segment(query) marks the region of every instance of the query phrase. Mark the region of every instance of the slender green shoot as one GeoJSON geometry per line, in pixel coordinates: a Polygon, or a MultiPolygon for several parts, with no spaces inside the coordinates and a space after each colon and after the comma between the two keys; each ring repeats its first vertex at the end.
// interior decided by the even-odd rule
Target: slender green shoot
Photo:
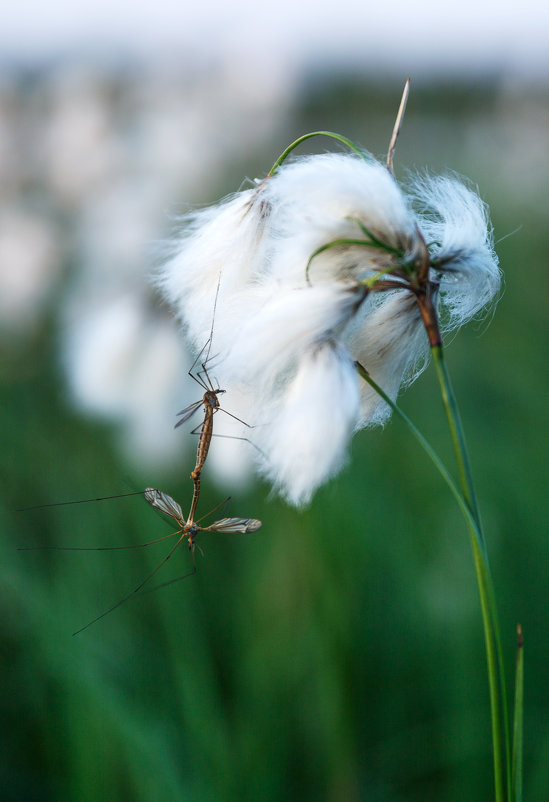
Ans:
{"type": "Polygon", "coordinates": [[[461,418],[447,369],[445,364],[442,346],[438,346],[431,349],[435,368],[439,382],[444,406],[459,470],[460,481],[464,492],[465,497],[478,524],[484,550],[486,549],[482,533],[480,517],[472,475],[471,468],[461,418]]]}
{"type": "Polygon", "coordinates": [[[429,457],[444,480],[458,504],[465,518],[471,527],[476,530],[476,522],[471,513],[471,511],[454,479],[433,447],[402,409],[402,408],[395,403],[373,379],[367,371],[359,362],[355,362],[356,367],[359,374],[391,408],[394,413],[403,421],[429,457]]]}
{"type": "MultiPolygon", "coordinates": [[[[320,254],[333,248],[353,246],[376,248],[383,247],[374,242],[366,241],[361,239],[345,238],[341,238],[322,245],[313,252],[307,263],[305,273],[307,282],[310,286],[311,283],[309,274],[312,261],[320,254]]],[[[385,274],[395,270],[394,264],[389,266],[386,270],[381,271],[374,276],[366,280],[362,283],[368,286],[376,281],[380,277],[385,274]]]]}
{"type": "Polygon", "coordinates": [[[278,158],[267,175],[267,178],[273,176],[277,170],[283,163],[294,149],[308,139],[318,136],[325,136],[338,141],[344,144],[351,150],[358,154],[362,159],[368,163],[372,163],[372,157],[366,151],[346,137],[338,133],[326,131],[314,131],[301,136],[289,145],[278,158]]]}
{"type": "Polygon", "coordinates": [[[496,800],[504,799],[503,790],[507,786],[507,798],[511,801],[511,751],[509,721],[503,652],[493,586],[489,573],[487,550],[478,507],[468,452],[460,414],[444,359],[442,346],[436,346],[431,349],[458,467],[460,483],[464,497],[476,522],[477,537],[473,541],[473,546],[477,579],[482,602],[482,593],[487,594],[487,600],[490,612],[490,621],[485,624],[485,636],[487,652],[490,687],[495,768],[496,774],[496,793],[499,786],[501,797],[496,794],[496,800]],[[477,559],[476,548],[480,548],[481,560],[477,559]],[[505,785],[501,776],[505,765],[505,785]],[[503,746],[505,750],[505,760],[503,760],[503,746]]]}
{"type": "Polygon", "coordinates": [[[371,246],[377,247],[395,256],[400,259],[403,257],[404,253],[402,249],[394,247],[384,242],[375,236],[364,224],[359,218],[349,217],[348,219],[356,223],[361,230],[365,237],[367,237],[371,246]]]}
{"type": "MultiPolygon", "coordinates": [[[[503,660],[495,597],[478,509],[471,501],[475,498],[471,472],[459,412],[446,369],[438,370],[442,395],[458,465],[461,490],[432,447],[407,416],[387,395],[369,375],[365,369],[357,363],[358,372],[405,423],[436,466],[457,501],[469,528],[481,607],[485,639],[490,694],[495,790],[496,802],[511,801],[511,764],[508,717],[503,660]]],[[[440,345],[432,348],[435,363],[443,367],[442,350],[440,345]]]]}
{"type": "Polygon", "coordinates": [[[513,728],[512,773],[512,802],[522,802],[523,798],[522,788],[523,784],[523,682],[524,657],[523,638],[521,625],[517,625],[517,649],[515,683],[514,715],[513,728]]]}

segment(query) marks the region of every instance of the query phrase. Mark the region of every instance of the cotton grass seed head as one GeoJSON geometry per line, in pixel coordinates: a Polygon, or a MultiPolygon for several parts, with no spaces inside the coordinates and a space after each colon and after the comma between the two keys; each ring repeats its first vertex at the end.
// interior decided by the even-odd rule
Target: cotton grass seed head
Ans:
{"type": "Polygon", "coordinates": [[[259,185],[228,197],[218,205],[190,212],[179,220],[181,232],[170,248],[171,253],[158,275],[157,284],[184,324],[189,340],[200,351],[211,330],[213,309],[217,294],[220,310],[250,285],[263,270],[266,254],[269,208],[263,197],[264,187],[259,185]]]}
{"type": "Polygon", "coordinates": [[[456,177],[413,176],[404,190],[386,167],[367,154],[309,156],[284,163],[269,177],[214,207],[192,214],[159,280],[168,299],[174,304],[195,347],[202,348],[213,330],[216,373],[227,389],[235,386],[246,400],[247,423],[255,428],[245,434],[257,444],[259,470],[289,502],[298,505],[309,502],[314,490],[341,468],[352,433],[360,428],[385,422],[391,410],[354,367],[357,360],[393,401],[402,387],[411,383],[425,366],[429,348],[440,344],[439,314],[447,331],[462,325],[493,299],[501,283],[487,212],[477,194],[456,177]]]}

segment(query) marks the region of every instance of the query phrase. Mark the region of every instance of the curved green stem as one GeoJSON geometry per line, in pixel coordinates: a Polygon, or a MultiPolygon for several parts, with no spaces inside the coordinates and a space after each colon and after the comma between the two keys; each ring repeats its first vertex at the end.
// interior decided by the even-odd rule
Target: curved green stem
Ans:
{"type": "Polygon", "coordinates": [[[442,345],[435,345],[431,349],[458,467],[461,489],[476,525],[472,534],[472,545],[483,616],[490,688],[496,798],[497,802],[505,799],[505,790],[507,787],[507,799],[512,800],[510,737],[506,688],[502,646],[493,586],[490,575],[487,552],[473,480],[471,467],[459,410],[445,363],[442,345]]]}
{"type": "Polygon", "coordinates": [[[495,792],[496,802],[511,800],[511,768],[508,718],[503,660],[494,590],[490,573],[485,543],[475,498],[470,466],[458,408],[443,361],[442,348],[436,345],[431,351],[438,351],[434,362],[440,366],[438,372],[442,394],[456,456],[458,462],[461,490],[433,448],[404,412],[385,393],[358,362],[357,371],[405,423],[439,471],[459,505],[469,529],[481,606],[486,649],[491,711],[495,792]]]}
{"type": "Polygon", "coordinates": [[[404,256],[404,252],[402,248],[394,247],[384,242],[374,235],[374,233],[368,229],[360,219],[351,216],[347,218],[358,225],[365,237],[370,241],[368,244],[379,248],[391,254],[400,259],[404,256]]]}
{"type": "Polygon", "coordinates": [[[478,526],[484,552],[486,549],[481,524],[480,517],[464,433],[459,411],[444,359],[442,345],[436,345],[431,351],[441,391],[443,403],[449,427],[455,454],[457,459],[460,482],[465,497],[478,526]]]}
{"type": "Polygon", "coordinates": [[[315,131],[306,134],[298,138],[287,147],[275,162],[266,177],[271,177],[295,148],[308,139],[318,136],[325,136],[336,140],[346,145],[349,149],[353,151],[363,158],[366,162],[371,163],[372,159],[365,151],[345,136],[333,132],[325,131],[315,131]]]}
{"type": "Polygon", "coordinates": [[[434,449],[425,437],[406,414],[383,390],[372,378],[360,363],[355,362],[356,367],[359,374],[391,408],[396,415],[401,418],[433,463],[441,475],[457,502],[466,520],[470,526],[476,529],[476,522],[472,515],[471,511],[457,485],[455,481],[434,449]]]}

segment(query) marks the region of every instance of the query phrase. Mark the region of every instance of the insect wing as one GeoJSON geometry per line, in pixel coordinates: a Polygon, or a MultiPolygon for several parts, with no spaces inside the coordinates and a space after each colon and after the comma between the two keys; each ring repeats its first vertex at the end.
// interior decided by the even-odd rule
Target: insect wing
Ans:
{"type": "Polygon", "coordinates": [[[214,522],[211,526],[206,528],[211,531],[226,533],[241,533],[243,534],[256,531],[262,526],[262,522],[258,519],[246,518],[224,518],[214,522]]]}
{"type": "Polygon", "coordinates": [[[198,401],[193,403],[184,409],[177,413],[177,416],[182,416],[175,425],[175,429],[181,425],[191,418],[193,415],[200,407],[203,403],[202,398],[198,401]]]}
{"type": "Polygon", "coordinates": [[[144,494],[146,499],[149,504],[163,513],[170,516],[183,526],[185,526],[185,520],[181,506],[170,496],[162,491],[154,488],[146,488],[144,494]]]}

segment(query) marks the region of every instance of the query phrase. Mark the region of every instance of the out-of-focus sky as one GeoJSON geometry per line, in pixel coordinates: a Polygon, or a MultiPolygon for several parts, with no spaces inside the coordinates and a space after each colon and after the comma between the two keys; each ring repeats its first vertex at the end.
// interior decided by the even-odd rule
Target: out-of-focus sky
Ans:
{"type": "Polygon", "coordinates": [[[6,4],[0,28],[0,57],[33,60],[102,47],[110,53],[157,56],[161,53],[181,56],[184,52],[198,60],[237,58],[260,67],[282,61],[294,66],[324,60],[327,65],[376,64],[384,69],[440,71],[498,70],[526,78],[549,76],[549,6],[540,0],[525,0],[519,4],[505,0],[463,0],[452,5],[426,0],[367,3],[344,0],[326,7],[317,0],[255,2],[239,0],[192,3],[174,0],[142,5],[128,0],[115,3],[103,0],[76,5],[65,0],[51,0],[45,5],[29,2],[6,4]]]}

